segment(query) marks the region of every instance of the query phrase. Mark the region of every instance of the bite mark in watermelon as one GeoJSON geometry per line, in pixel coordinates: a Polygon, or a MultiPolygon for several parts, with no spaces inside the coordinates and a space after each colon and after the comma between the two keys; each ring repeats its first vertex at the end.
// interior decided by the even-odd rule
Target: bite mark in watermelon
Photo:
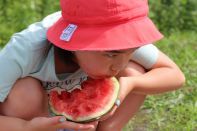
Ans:
{"type": "Polygon", "coordinates": [[[71,92],[62,91],[61,93],[58,93],[58,91],[51,91],[49,95],[49,102],[50,108],[54,114],[58,115],[62,115],[66,117],[66,119],[77,122],[89,122],[98,119],[105,114],[110,111],[114,104],[118,96],[119,90],[119,84],[116,78],[112,77],[113,78],[99,79],[89,79],[85,81],[81,84],[81,91],[80,89],[76,89],[71,92]]]}

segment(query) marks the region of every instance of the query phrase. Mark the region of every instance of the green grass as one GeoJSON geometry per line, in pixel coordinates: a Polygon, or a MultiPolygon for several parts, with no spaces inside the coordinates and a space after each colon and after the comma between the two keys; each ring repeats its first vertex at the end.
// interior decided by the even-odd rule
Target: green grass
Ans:
{"type": "Polygon", "coordinates": [[[148,97],[141,109],[137,114],[127,125],[124,129],[124,131],[197,131],[197,36],[197,32],[184,32],[182,33],[176,33],[168,37],[157,43],[158,47],[172,59],[177,63],[184,73],[186,77],[186,82],[184,86],[180,89],[176,91],[166,93],[152,96],[148,96],[148,97]]]}

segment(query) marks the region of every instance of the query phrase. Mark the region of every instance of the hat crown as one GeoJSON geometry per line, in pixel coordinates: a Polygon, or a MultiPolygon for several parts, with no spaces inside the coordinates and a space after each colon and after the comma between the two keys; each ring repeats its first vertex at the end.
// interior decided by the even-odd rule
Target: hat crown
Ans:
{"type": "Polygon", "coordinates": [[[101,24],[119,22],[138,18],[142,17],[147,16],[148,12],[148,9],[147,0],[61,0],[60,2],[62,11],[62,15],[65,20],[73,23],[84,24],[101,24]]]}

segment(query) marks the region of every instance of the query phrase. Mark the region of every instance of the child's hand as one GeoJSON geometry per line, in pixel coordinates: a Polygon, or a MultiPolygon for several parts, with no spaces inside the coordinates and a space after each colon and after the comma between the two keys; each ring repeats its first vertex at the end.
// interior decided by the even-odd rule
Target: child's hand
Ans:
{"type": "Polygon", "coordinates": [[[119,79],[120,89],[118,99],[120,99],[121,103],[125,98],[134,88],[135,87],[131,77],[120,77],[119,79]]]}
{"type": "Polygon", "coordinates": [[[100,118],[99,117],[99,121],[103,121],[111,117],[115,112],[118,106],[116,105],[114,105],[110,112],[104,115],[100,118]]]}
{"type": "Polygon", "coordinates": [[[118,97],[117,101],[118,99],[117,104],[116,102],[110,112],[100,118],[99,121],[103,121],[107,119],[112,116],[115,112],[118,107],[119,109],[119,107],[121,103],[129,93],[132,89],[133,90],[134,87],[129,79],[130,79],[132,78],[124,77],[120,77],[119,79],[120,89],[118,97]]]}
{"type": "Polygon", "coordinates": [[[61,119],[64,117],[60,116],[57,116],[53,117],[37,117],[33,119],[32,120],[27,122],[24,128],[24,130],[29,131],[57,131],[59,129],[65,129],[82,130],[86,130],[95,128],[95,126],[92,122],[92,124],[80,124],[72,122],[66,121],[65,119],[61,119]]]}

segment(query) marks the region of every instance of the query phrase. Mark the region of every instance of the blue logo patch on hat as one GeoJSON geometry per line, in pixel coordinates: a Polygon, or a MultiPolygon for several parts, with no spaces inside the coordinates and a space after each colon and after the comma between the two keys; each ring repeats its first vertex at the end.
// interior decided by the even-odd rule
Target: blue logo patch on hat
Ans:
{"type": "Polygon", "coordinates": [[[70,41],[71,38],[74,32],[77,28],[77,25],[71,24],[69,24],[63,31],[60,37],[60,39],[66,41],[66,42],[70,41]]]}

